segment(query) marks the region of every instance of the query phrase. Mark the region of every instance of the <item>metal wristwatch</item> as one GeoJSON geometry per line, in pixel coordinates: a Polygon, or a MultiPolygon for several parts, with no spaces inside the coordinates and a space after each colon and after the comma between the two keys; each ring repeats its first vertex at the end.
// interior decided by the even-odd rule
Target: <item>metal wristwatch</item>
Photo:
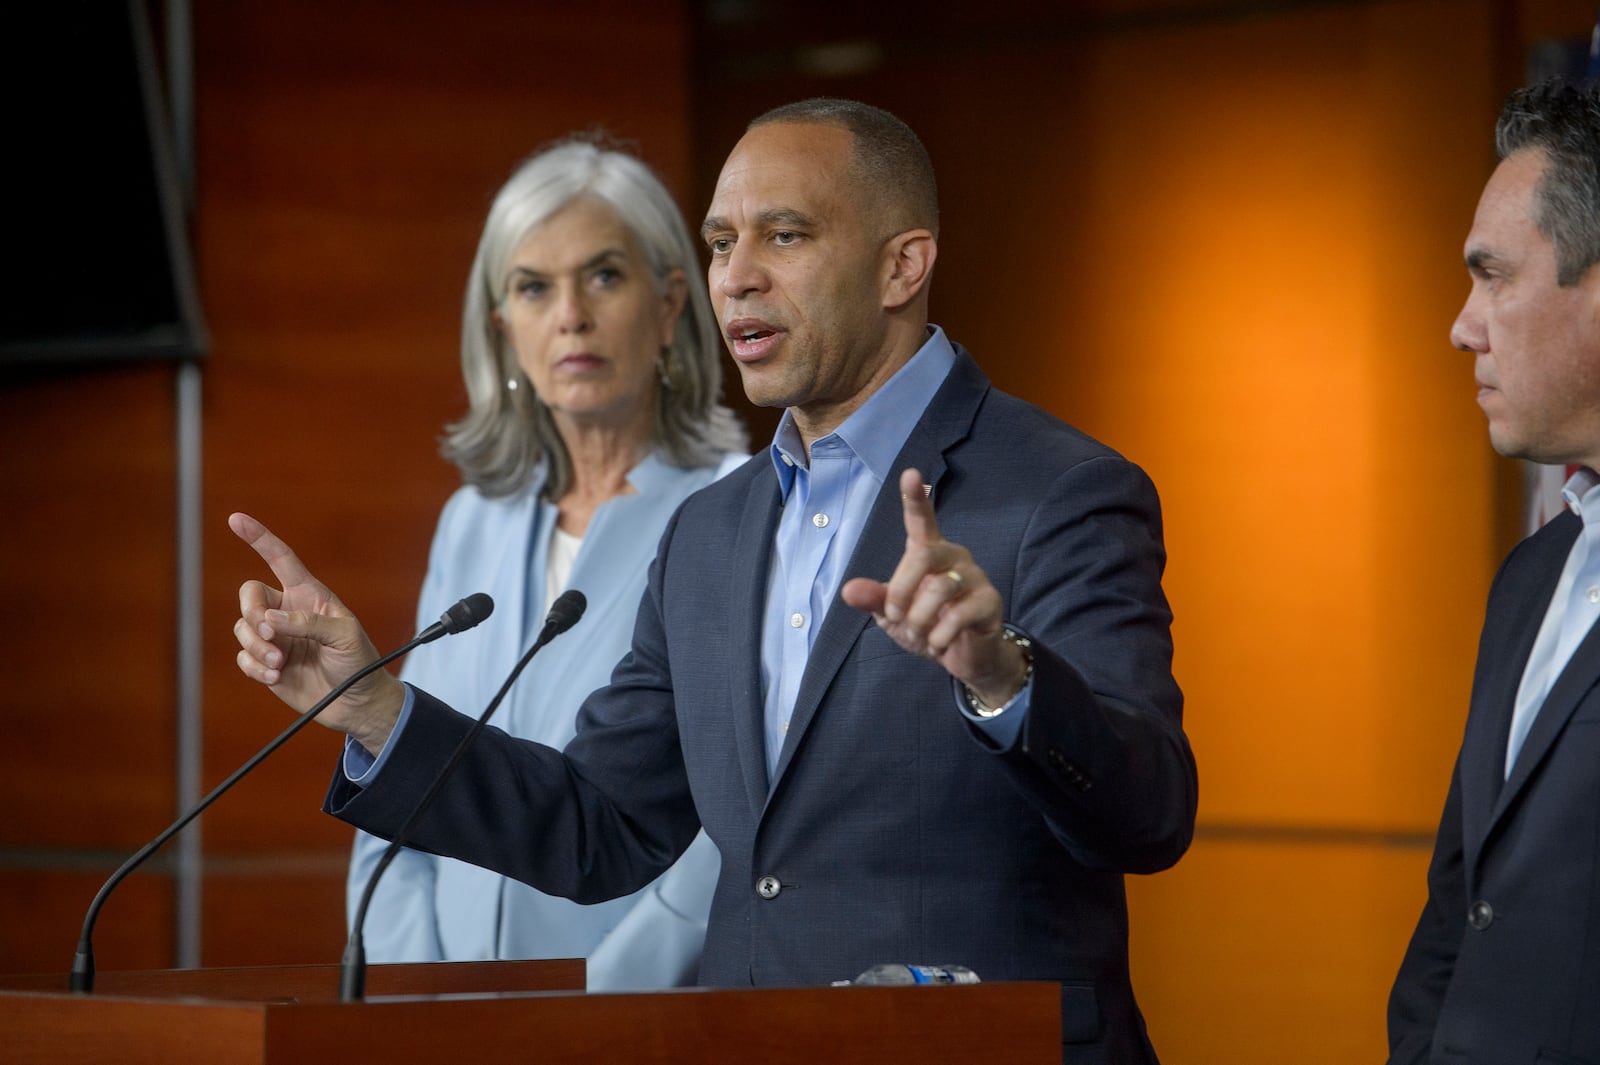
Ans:
{"type": "MultiPolygon", "coordinates": [[[[1027,687],[1034,670],[1034,661],[1032,651],[1032,640],[1008,626],[1003,626],[1001,634],[1002,641],[1013,645],[1021,652],[1025,667],[1024,675],[1017,694],[1027,687]]],[[[1001,713],[1010,701],[998,707],[988,707],[970,685],[963,684],[968,705],[974,714],[982,718],[992,718],[1001,713]]],[[[1015,694],[1010,698],[1015,699],[1015,694]]]]}

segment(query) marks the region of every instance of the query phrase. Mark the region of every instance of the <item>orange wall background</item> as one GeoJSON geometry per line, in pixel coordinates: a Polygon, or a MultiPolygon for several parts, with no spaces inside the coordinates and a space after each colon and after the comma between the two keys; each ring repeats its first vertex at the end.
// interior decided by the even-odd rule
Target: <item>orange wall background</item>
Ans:
{"type": "Polygon", "coordinates": [[[711,56],[711,76],[738,86],[701,94],[721,134],[700,143],[702,179],[751,111],[798,96],[827,93],[880,101],[922,131],[939,170],[945,217],[932,312],[1001,384],[1106,440],[1146,467],[1162,490],[1179,675],[1202,782],[1198,841],[1174,871],[1130,880],[1134,980],[1157,1050],[1170,1062],[1344,1063],[1383,1058],[1386,993],[1425,895],[1425,867],[1464,717],[1483,598],[1506,541],[1502,513],[1517,506],[1517,471],[1492,456],[1474,400],[1469,358],[1450,349],[1446,333],[1466,288],[1459,250],[1492,160],[1492,123],[1533,39],[1586,35],[1593,6],[1395,0],[1368,4],[1077,3],[1003,32],[1004,12],[933,19],[871,67],[837,79],[812,74],[818,56],[872,52],[837,48],[861,27],[831,26],[800,43],[787,67],[760,69],[711,56]]]}
{"type": "MultiPolygon", "coordinates": [[[[270,523],[360,612],[380,647],[406,639],[432,521],[455,476],[432,452],[439,427],[462,407],[454,354],[462,281],[488,198],[518,157],[567,128],[600,124],[635,140],[697,220],[724,153],[754,113],[803,94],[855,95],[897,111],[924,136],[940,173],[945,216],[933,314],[1006,387],[1105,439],[1150,470],[1164,497],[1180,679],[1202,778],[1199,839],[1174,871],[1131,880],[1134,978],[1157,1048],[1170,1063],[1324,1063],[1382,1059],[1384,997],[1422,899],[1428,848],[1463,721],[1482,601],[1518,504],[1517,472],[1489,452],[1467,366],[1445,337],[1466,283],[1458,252],[1491,160],[1492,119],[1535,39],[1587,36],[1594,5],[1573,0],[1411,0],[1274,4],[1125,0],[1046,5],[1007,0],[975,13],[764,14],[764,5],[621,4],[594,15],[552,3],[293,4],[197,6],[198,250],[214,350],[205,370],[205,786],[211,786],[288,722],[280,706],[233,671],[230,630],[236,585],[261,569],[225,529],[228,511],[247,508],[270,523]]],[[[65,969],[81,911],[104,873],[172,816],[171,370],[138,367],[0,377],[0,584],[33,620],[5,646],[0,798],[17,811],[0,836],[0,904],[28,917],[0,928],[0,971],[65,969]]],[[[218,965],[334,960],[342,947],[342,872],[349,831],[316,811],[337,744],[311,729],[205,817],[204,963],[218,965]]],[[[103,969],[170,964],[171,891],[162,868],[128,881],[103,915],[96,941],[103,969]]],[[[772,416],[748,412],[758,440],[772,416]]]]}

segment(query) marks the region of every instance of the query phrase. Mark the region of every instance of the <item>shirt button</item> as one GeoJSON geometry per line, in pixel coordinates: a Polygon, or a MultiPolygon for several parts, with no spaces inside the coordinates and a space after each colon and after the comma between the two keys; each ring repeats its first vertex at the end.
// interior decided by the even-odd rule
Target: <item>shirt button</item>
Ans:
{"type": "Polygon", "coordinates": [[[779,895],[782,889],[781,882],[775,877],[769,875],[763,877],[757,882],[756,889],[758,895],[762,898],[768,900],[775,898],[779,895]]]}
{"type": "Polygon", "coordinates": [[[1591,604],[1600,603],[1600,586],[1589,587],[1586,593],[1586,597],[1591,604]]]}
{"type": "MultiPolygon", "coordinates": [[[[813,515],[812,519],[813,525],[820,529],[825,528],[829,523],[829,517],[824,513],[819,512],[813,515]]],[[[1600,589],[1592,589],[1590,595],[1600,597],[1600,589]]]]}
{"type": "Polygon", "coordinates": [[[797,612],[791,615],[790,622],[791,626],[798,629],[802,627],[805,623],[805,616],[801,613],[797,612]]]}
{"type": "Polygon", "coordinates": [[[1481,931],[1487,929],[1494,920],[1494,913],[1490,904],[1482,900],[1478,900],[1469,907],[1468,918],[1469,925],[1475,930],[1481,931]]]}

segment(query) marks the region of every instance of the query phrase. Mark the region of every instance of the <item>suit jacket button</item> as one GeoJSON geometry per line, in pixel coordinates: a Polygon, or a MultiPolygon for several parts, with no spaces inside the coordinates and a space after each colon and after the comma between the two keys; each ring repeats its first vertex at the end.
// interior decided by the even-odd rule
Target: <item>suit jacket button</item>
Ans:
{"type": "Polygon", "coordinates": [[[757,882],[756,889],[757,893],[761,898],[770,900],[777,897],[782,889],[781,882],[774,876],[764,876],[757,882]]]}
{"type": "Polygon", "coordinates": [[[1468,916],[1468,924],[1475,930],[1481,931],[1487,929],[1494,920],[1494,913],[1490,904],[1482,900],[1477,900],[1469,907],[1468,916]]]}

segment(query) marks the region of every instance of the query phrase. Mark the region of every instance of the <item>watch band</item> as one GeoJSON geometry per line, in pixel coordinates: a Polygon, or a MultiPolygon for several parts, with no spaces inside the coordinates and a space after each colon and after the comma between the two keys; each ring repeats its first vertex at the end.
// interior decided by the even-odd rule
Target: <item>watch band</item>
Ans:
{"type": "MultiPolygon", "coordinates": [[[[1001,636],[1002,641],[1016,646],[1023,656],[1025,672],[1018,694],[1026,688],[1032,677],[1034,669],[1034,661],[1032,651],[1032,640],[1008,626],[1003,626],[1001,636]]],[[[1005,703],[998,707],[992,707],[986,704],[972,687],[963,683],[963,687],[968,705],[972,712],[980,718],[991,718],[997,716],[1016,698],[1015,694],[1005,703]]]]}

